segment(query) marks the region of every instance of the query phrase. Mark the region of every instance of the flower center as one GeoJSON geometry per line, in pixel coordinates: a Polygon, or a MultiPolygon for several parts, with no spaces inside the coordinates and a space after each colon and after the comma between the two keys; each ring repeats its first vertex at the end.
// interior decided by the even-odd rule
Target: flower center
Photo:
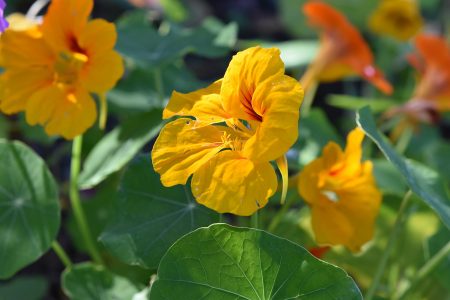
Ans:
{"type": "Polygon", "coordinates": [[[78,80],[79,74],[83,67],[86,63],[88,61],[88,57],[84,54],[80,53],[65,52],[61,52],[58,57],[54,66],[55,73],[55,77],[54,79],[57,84],[67,85],[71,85],[75,84],[78,80]]]}

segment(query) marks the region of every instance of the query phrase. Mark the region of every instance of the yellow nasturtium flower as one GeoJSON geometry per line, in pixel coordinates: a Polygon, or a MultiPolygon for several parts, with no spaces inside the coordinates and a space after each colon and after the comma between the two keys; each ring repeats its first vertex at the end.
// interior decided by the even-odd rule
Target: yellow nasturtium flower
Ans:
{"type": "Polygon", "coordinates": [[[298,133],[299,108],[303,97],[303,90],[296,80],[284,74],[284,66],[278,49],[264,49],[257,46],[238,53],[234,56],[223,78],[203,89],[187,94],[174,92],[163,114],[163,118],[181,117],[167,124],[162,130],[153,148],[152,157],[154,169],[161,174],[162,185],[169,186],[186,183],[192,174],[191,186],[192,192],[198,202],[220,213],[232,213],[238,215],[250,215],[260,208],[264,207],[277,188],[277,176],[270,162],[281,158],[296,141],[298,133]]]}
{"type": "Polygon", "coordinates": [[[114,24],[100,19],[88,21],[93,5],[93,0],[52,0],[41,25],[31,23],[25,26],[15,27],[6,30],[0,37],[0,46],[1,66],[6,70],[0,77],[0,110],[8,114],[25,111],[27,122],[32,125],[42,124],[49,135],[60,135],[67,139],[72,139],[92,126],[97,118],[97,109],[92,94],[97,94],[102,102],[107,91],[114,86],[123,73],[123,63],[119,54],[113,50],[117,36],[114,24]]]}
{"type": "Polygon", "coordinates": [[[418,5],[415,0],[381,0],[379,6],[372,14],[369,20],[369,28],[376,33],[390,36],[401,41],[407,41],[420,31],[423,26],[423,22],[418,5]]]}
{"type": "Polygon", "coordinates": [[[372,238],[375,219],[378,213],[381,200],[381,195],[376,185],[372,172],[373,164],[369,161],[361,162],[362,154],[361,144],[364,137],[362,129],[356,128],[348,135],[346,148],[344,152],[335,142],[328,143],[323,150],[323,155],[308,164],[300,174],[298,180],[298,187],[299,193],[310,207],[312,212],[312,227],[318,244],[335,245],[343,245],[355,252],[360,250],[361,246],[372,238]]]}

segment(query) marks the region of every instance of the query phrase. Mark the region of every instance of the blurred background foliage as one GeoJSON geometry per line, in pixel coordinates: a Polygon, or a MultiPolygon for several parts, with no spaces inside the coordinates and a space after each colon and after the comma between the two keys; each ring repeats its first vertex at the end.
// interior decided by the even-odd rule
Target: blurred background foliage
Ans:
{"type": "MultiPolygon", "coordinates": [[[[86,159],[80,179],[87,217],[95,236],[100,236],[111,222],[117,219],[117,188],[125,165],[140,152],[148,153],[162,123],[160,119],[161,113],[172,91],[188,92],[204,86],[222,76],[234,52],[256,44],[280,48],[287,72],[298,79],[316,53],[319,43],[317,32],[308,27],[299,8],[306,0],[99,0],[95,2],[94,16],[116,22],[119,36],[116,48],[125,58],[126,73],[115,89],[107,95],[110,113],[105,133],[94,127],[86,133],[83,155],[86,159]]],[[[291,173],[296,172],[320,154],[323,146],[331,140],[343,145],[343,135],[354,127],[355,110],[369,104],[374,112],[381,112],[410,98],[416,79],[416,73],[405,60],[405,55],[413,50],[410,42],[402,43],[387,37],[375,35],[368,30],[367,23],[368,17],[378,4],[378,0],[327,0],[344,13],[363,33],[375,55],[377,63],[396,89],[390,99],[356,78],[320,85],[311,114],[301,119],[299,140],[288,154],[291,173]]],[[[372,143],[366,142],[364,154],[374,159],[376,178],[384,197],[374,239],[364,252],[355,256],[338,247],[326,253],[323,259],[341,267],[351,274],[362,289],[367,288],[374,273],[407,186],[399,172],[385,160],[372,143]]],[[[415,198],[407,212],[411,215],[400,239],[396,242],[394,259],[389,262],[390,266],[383,279],[385,295],[391,295],[411,277],[426,260],[449,240],[450,233],[430,209],[415,198]]],[[[55,177],[64,184],[61,193],[63,212],[63,227],[58,237],[76,263],[86,259],[85,249],[70,213],[63,209],[68,207],[67,182],[69,174],[70,145],[61,140],[47,137],[41,128],[27,126],[23,116],[7,117],[0,115],[0,136],[23,141],[32,146],[46,161],[55,177]]],[[[63,268],[53,253],[48,253],[40,260],[22,271],[12,280],[0,283],[0,299],[63,299],[59,276],[63,268]]],[[[403,151],[407,157],[420,161],[439,172],[446,182],[450,184],[450,115],[444,115],[438,126],[422,125],[403,151]]],[[[309,248],[316,247],[311,233],[308,208],[298,200],[276,228],[274,233],[309,248]]],[[[450,39],[450,2],[446,0],[420,0],[421,12],[426,21],[425,31],[443,34],[450,39]]],[[[419,299],[450,299],[450,257],[420,287],[419,299]]],[[[110,270],[129,279],[140,289],[147,285],[149,276],[156,270],[127,265],[106,251],[107,243],[100,243],[110,270]]],[[[28,0],[9,1],[6,14],[18,11],[25,13],[33,2],[28,0]]],[[[280,208],[278,201],[271,201],[263,220],[269,223],[280,208]]],[[[229,218],[237,225],[248,225],[246,219],[229,218]]],[[[160,186],[159,179],[155,177],[149,185],[160,186]]],[[[291,191],[289,197],[299,200],[296,191],[291,191]]]]}

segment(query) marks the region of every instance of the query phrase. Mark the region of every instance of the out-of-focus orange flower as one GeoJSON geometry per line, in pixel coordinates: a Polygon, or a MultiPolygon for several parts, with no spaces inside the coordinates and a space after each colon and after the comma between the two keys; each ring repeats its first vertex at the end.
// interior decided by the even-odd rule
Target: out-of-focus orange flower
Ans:
{"type": "Polygon", "coordinates": [[[318,245],[343,245],[355,252],[360,250],[361,246],[372,238],[374,225],[381,201],[381,194],[377,187],[372,172],[373,166],[371,161],[361,162],[362,150],[361,146],[364,136],[362,129],[356,128],[348,135],[346,148],[344,152],[335,142],[328,143],[324,148],[322,156],[316,159],[306,166],[300,174],[298,181],[298,191],[305,201],[311,208],[312,216],[312,226],[318,245]]]}
{"type": "Polygon", "coordinates": [[[314,256],[317,258],[321,259],[331,248],[330,246],[326,246],[320,247],[320,246],[318,247],[314,247],[309,249],[309,252],[314,256]]]}
{"type": "Polygon", "coordinates": [[[306,3],[303,7],[303,11],[307,17],[310,25],[318,28],[322,31],[321,38],[321,46],[318,54],[301,81],[306,90],[313,81],[335,81],[352,74],[357,74],[370,82],[386,94],[392,93],[392,87],[386,80],[382,72],[375,67],[373,56],[368,46],[356,28],[347,20],[345,16],[330,6],[319,1],[313,1],[306,3]]]}
{"type": "Polygon", "coordinates": [[[417,52],[409,56],[408,59],[413,66],[418,70],[420,78],[418,83],[410,100],[402,106],[392,109],[385,114],[385,117],[391,117],[398,114],[404,114],[408,119],[409,123],[423,122],[427,123],[431,123],[435,122],[440,112],[450,111],[450,48],[443,37],[423,34],[416,37],[415,41],[415,45],[417,52]]]}
{"type": "Polygon", "coordinates": [[[376,10],[372,14],[369,20],[369,28],[374,32],[378,34],[390,36],[401,41],[406,41],[413,37],[423,27],[423,22],[417,2],[413,0],[382,0],[376,10]]]}

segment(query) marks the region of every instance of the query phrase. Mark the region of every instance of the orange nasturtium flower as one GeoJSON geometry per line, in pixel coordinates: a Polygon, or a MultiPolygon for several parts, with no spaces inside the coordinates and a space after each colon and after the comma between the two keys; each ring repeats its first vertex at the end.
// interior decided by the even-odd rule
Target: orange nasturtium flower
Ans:
{"type": "Polygon", "coordinates": [[[414,0],[381,0],[379,5],[375,11],[372,14],[369,20],[369,28],[374,32],[378,34],[387,35],[401,41],[407,41],[419,32],[423,25],[423,22],[417,2],[414,0]]]}
{"type": "Polygon", "coordinates": [[[375,221],[381,201],[381,195],[376,185],[372,172],[373,165],[370,161],[361,162],[362,154],[361,144],[364,137],[362,129],[357,128],[350,132],[347,138],[347,145],[344,152],[337,143],[331,142],[326,145],[321,156],[308,164],[300,174],[298,180],[298,187],[299,193],[310,207],[312,212],[312,227],[318,244],[333,245],[343,245],[355,252],[360,250],[361,246],[371,239],[373,235],[375,221]]]}
{"type": "Polygon", "coordinates": [[[105,110],[105,95],[116,83],[123,73],[123,63],[119,54],[113,50],[117,36],[114,24],[100,19],[88,21],[93,5],[93,0],[52,0],[41,25],[29,26],[21,30],[8,29],[1,35],[0,44],[1,66],[6,70],[0,77],[0,110],[8,114],[25,111],[27,122],[32,125],[42,124],[49,135],[60,135],[67,139],[72,139],[92,126],[97,118],[97,109],[92,94],[98,95],[105,110]]]}
{"type": "MultiPolygon", "coordinates": [[[[415,46],[418,52],[409,56],[410,63],[418,70],[420,77],[419,81],[410,100],[402,106],[392,109],[385,114],[385,117],[392,117],[393,115],[402,114],[407,118],[407,122],[401,125],[406,127],[410,122],[414,125],[417,121],[428,123],[433,123],[436,119],[439,113],[450,111],[450,47],[443,37],[421,34],[415,38],[415,46]]],[[[397,131],[401,132],[403,128],[398,126],[397,131]]]]}
{"type": "Polygon", "coordinates": [[[274,160],[278,162],[295,142],[298,135],[299,108],[303,97],[303,90],[296,80],[284,74],[284,66],[278,49],[264,49],[256,46],[236,54],[231,61],[223,78],[203,89],[186,94],[174,92],[162,115],[164,119],[176,116],[182,116],[167,124],[162,130],[152,150],[152,159],[154,168],[161,176],[164,187],[187,183],[188,179],[192,174],[191,186],[192,192],[198,202],[218,212],[247,216],[266,205],[269,199],[277,190],[277,176],[270,162],[274,160]]]}
{"type": "Polygon", "coordinates": [[[312,1],[306,3],[303,7],[303,11],[307,17],[311,26],[317,27],[322,31],[321,38],[321,45],[318,54],[308,69],[301,81],[305,89],[313,82],[317,81],[322,81],[326,82],[335,81],[347,76],[357,74],[370,82],[383,92],[389,94],[392,92],[392,87],[385,79],[381,71],[374,66],[374,59],[371,51],[359,32],[346,18],[345,16],[330,6],[319,1],[312,1]]]}

